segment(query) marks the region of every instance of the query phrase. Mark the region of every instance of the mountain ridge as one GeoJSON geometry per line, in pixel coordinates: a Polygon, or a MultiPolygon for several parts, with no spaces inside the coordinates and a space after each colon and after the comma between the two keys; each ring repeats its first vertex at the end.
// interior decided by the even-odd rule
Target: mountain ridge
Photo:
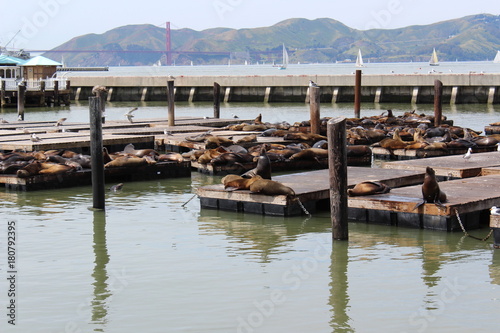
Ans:
{"type": "MultiPolygon", "coordinates": [[[[328,63],[355,59],[358,49],[362,49],[364,61],[373,62],[428,61],[432,49],[436,48],[441,61],[470,61],[491,59],[500,47],[500,16],[488,14],[477,14],[426,25],[415,25],[394,29],[381,29],[359,30],[347,26],[339,21],[328,18],[320,18],[312,20],[301,18],[293,18],[281,21],[268,27],[236,29],[219,27],[198,31],[187,28],[171,30],[172,58],[177,65],[184,65],[194,62],[198,64],[207,64],[248,63],[281,61],[281,48],[285,43],[290,55],[290,62],[324,62],[328,63]]],[[[130,65],[151,65],[160,61],[165,65],[165,29],[149,24],[138,24],[118,27],[101,34],[88,34],[76,37],[43,54],[48,57],[58,61],[63,61],[69,66],[107,66],[130,65]],[[104,52],[61,53],[67,51],[99,50],[104,52]]]]}

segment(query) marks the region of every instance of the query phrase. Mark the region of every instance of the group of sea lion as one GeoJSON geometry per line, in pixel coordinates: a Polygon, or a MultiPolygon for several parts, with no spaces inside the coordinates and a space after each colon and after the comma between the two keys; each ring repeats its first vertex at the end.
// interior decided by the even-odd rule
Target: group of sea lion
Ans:
{"type": "MultiPolygon", "coordinates": [[[[74,152],[70,150],[49,150],[47,151],[36,151],[32,152],[14,151],[7,153],[0,153],[0,173],[7,174],[15,174],[22,179],[40,174],[56,174],[72,172],[91,168],[91,156],[74,152]]],[[[128,144],[124,150],[110,154],[105,147],[103,148],[104,168],[121,167],[131,167],[156,163],[166,161],[173,161],[180,162],[184,161],[183,157],[177,153],[171,153],[159,154],[152,149],[146,149],[136,150],[132,144],[128,144]]]]}

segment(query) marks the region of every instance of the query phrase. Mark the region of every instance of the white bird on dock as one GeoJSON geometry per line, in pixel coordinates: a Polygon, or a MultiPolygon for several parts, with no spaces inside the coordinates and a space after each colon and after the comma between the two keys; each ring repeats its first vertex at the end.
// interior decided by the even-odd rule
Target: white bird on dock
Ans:
{"type": "Polygon", "coordinates": [[[239,118],[236,114],[232,113],[232,117],[236,119],[239,118]]]}
{"type": "Polygon", "coordinates": [[[40,137],[39,137],[34,133],[32,133],[30,137],[30,140],[33,142],[38,142],[42,140],[40,137]]]}
{"type": "Polygon", "coordinates": [[[23,132],[23,133],[27,134],[31,134],[31,133],[28,129],[24,128],[22,128],[23,132]]]}
{"type": "Polygon", "coordinates": [[[166,130],[168,129],[164,129],[164,134],[167,136],[172,135],[172,133],[168,131],[166,130]]]}
{"type": "Polygon", "coordinates": [[[7,121],[2,118],[0,118],[0,123],[5,124],[9,122],[7,121]]]}
{"type": "Polygon", "coordinates": [[[498,143],[497,146],[497,151],[500,151],[500,143],[498,143]]]}
{"type": "Polygon", "coordinates": [[[463,157],[466,161],[470,159],[472,154],[472,148],[469,147],[465,155],[463,155],[463,157]]]}
{"type": "Polygon", "coordinates": [[[314,81],[310,80],[309,83],[309,87],[318,87],[318,86],[314,81]]]}
{"type": "Polygon", "coordinates": [[[54,126],[58,127],[59,126],[63,124],[63,122],[67,120],[67,118],[59,118],[61,119],[57,120],[54,126]]]}
{"type": "Polygon", "coordinates": [[[490,209],[491,216],[492,215],[500,215],[500,208],[495,206],[492,206],[490,209]]]}
{"type": "Polygon", "coordinates": [[[137,107],[132,109],[131,110],[124,114],[130,123],[134,122],[132,120],[132,118],[135,116],[132,113],[138,109],[137,107]]]}
{"type": "Polygon", "coordinates": [[[20,115],[22,114],[18,115],[17,120],[18,121],[23,121],[24,120],[22,115],[20,115]]]}

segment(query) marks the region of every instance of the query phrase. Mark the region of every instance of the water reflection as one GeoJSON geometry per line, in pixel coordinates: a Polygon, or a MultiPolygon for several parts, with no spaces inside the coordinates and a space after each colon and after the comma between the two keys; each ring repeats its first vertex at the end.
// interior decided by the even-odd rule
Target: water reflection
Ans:
{"type": "Polygon", "coordinates": [[[330,271],[331,280],[329,285],[330,289],[330,293],[329,304],[331,308],[332,316],[329,324],[334,332],[354,332],[354,331],[350,324],[351,319],[348,314],[349,303],[348,284],[348,247],[346,241],[334,241],[332,245],[332,249],[330,271]]]}
{"type": "Polygon", "coordinates": [[[94,269],[92,275],[94,279],[93,287],[94,286],[92,305],[92,315],[91,319],[94,324],[100,325],[93,330],[96,332],[104,332],[107,321],[108,309],[107,299],[112,295],[108,287],[108,275],[106,267],[109,262],[109,256],[106,243],[106,216],[104,211],[94,211],[93,232],[93,246],[95,258],[94,263],[94,269]]]}

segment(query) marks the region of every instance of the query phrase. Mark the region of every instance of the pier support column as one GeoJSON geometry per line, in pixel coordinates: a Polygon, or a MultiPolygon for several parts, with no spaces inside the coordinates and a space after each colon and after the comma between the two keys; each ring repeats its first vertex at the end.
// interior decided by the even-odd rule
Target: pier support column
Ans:
{"type": "Polygon", "coordinates": [[[329,181],[330,203],[332,227],[332,238],[335,240],[348,240],[348,216],[347,181],[346,124],[346,118],[340,117],[329,119],[327,125],[329,172],[329,181]]]}
{"type": "Polygon", "coordinates": [[[167,83],[167,88],[168,108],[168,126],[175,126],[175,115],[174,90],[174,80],[168,80],[167,83]]]}
{"type": "Polygon", "coordinates": [[[443,85],[441,81],[439,80],[435,80],[434,85],[434,126],[438,128],[441,124],[442,120],[442,97],[443,85]]]}
{"type": "Polygon", "coordinates": [[[112,98],[113,92],[113,87],[109,88],[106,100],[108,102],[110,102],[112,98]]]}
{"type": "Polygon", "coordinates": [[[361,94],[361,77],[362,71],[360,70],[356,70],[355,79],[355,84],[354,105],[354,117],[356,118],[360,118],[360,114],[361,94]]]}
{"type": "Polygon", "coordinates": [[[271,87],[266,87],[265,92],[264,103],[269,103],[271,91],[271,87]]]}
{"type": "Polygon", "coordinates": [[[421,87],[413,87],[411,102],[411,104],[417,104],[418,100],[419,90],[420,90],[419,88],[421,87]]]}
{"type": "Polygon", "coordinates": [[[450,104],[456,104],[458,93],[458,88],[459,90],[458,86],[456,86],[452,87],[452,88],[450,100],[450,104]]]}
{"type": "Polygon", "coordinates": [[[0,80],[0,107],[3,107],[5,104],[5,96],[6,82],[2,80],[0,80]]]}
{"type": "Polygon", "coordinates": [[[375,94],[374,103],[380,103],[382,92],[382,87],[377,87],[376,93],[375,94]]]}
{"type": "Polygon", "coordinates": [[[43,107],[47,105],[45,98],[46,81],[41,81],[40,84],[40,93],[39,106],[43,107]]]}
{"type": "Polygon", "coordinates": [[[339,92],[339,87],[336,87],[333,89],[332,98],[331,102],[333,103],[337,103],[339,92]]]}
{"type": "Polygon", "coordinates": [[[229,102],[230,98],[231,89],[230,87],[226,87],[225,91],[224,100],[225,103],[229,102]]]}
{"type": "Polygon", "coordinates": [[[488,98],[487,103],[489,104],[493,104],[494,102],[494,98],[496,90],[496,87],[490,87],[489,90],[488,94],[488,98]]]}
{"type": "Polygon", "coordinates": [[[496,215],[490,215],[490,227],[493,231],[494,241],[494,248],[496,249],[500,249],[500,216],[496,215]]]}
{"type": "Polygon", "coordinates": [[[26,85],[26,81],[23,81],[18,84],[17,104],[18,116],[18,120],[24,120],[25,99],[26,85]]]}
{"type": "Polygon", "coordinates": [[[310,130],[312,134],[320,134],[320,87],[310,87],[309,91],[310,93],[310,130]]]}
{"type": "Polygon", "coordinates": [[[219,84],[216,82],[214,82],[213,91],[214,111],[214,115],[213,113],[214,118],[219,119],[220,117],[220,88],[221,90],[220,84],[219,84]]]}
{"type": "Polygon", "coordinates": [[[59,81],[55,80],[54,83],[54,92],[53,96],[54,100],[54,106],[60,106],[59,97],[59,81]]]}
{"type": "Polygon", "coordinates": [[[194,101],[194,97],[196,92],[196,88],[194,87],[193,86],[190,90],[188,101],[190,103],[192,103],[194,101]]]}
{"type": "Polygon", "coordinates": [[[147,87],[143,87],[140,101],[143,102],[146,100],[146,96],[148,91],[148,88],[147,87]]]}

